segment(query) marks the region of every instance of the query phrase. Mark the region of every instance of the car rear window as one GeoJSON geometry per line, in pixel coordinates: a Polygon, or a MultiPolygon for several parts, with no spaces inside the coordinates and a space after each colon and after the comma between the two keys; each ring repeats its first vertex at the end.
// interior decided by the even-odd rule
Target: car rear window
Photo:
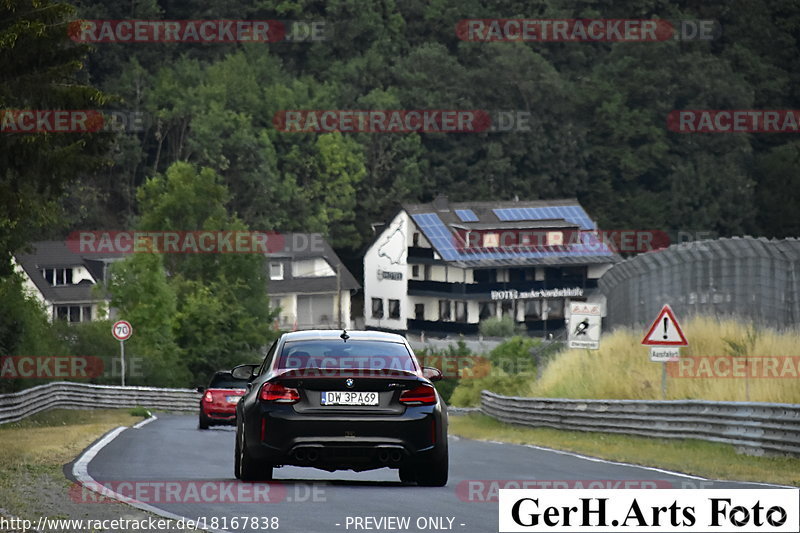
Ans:
{"type": "Polygon", "coordinates": [[[247,382],[243,380],[236,380],[228,373],[217,373],[212,379],[208,388],[221,389],[245,389],[247,382]]]}
{"type": "Polygon", "coordinates": [[[277,369],[304,369],[309,368],[332,369],[357,369],[374,370],[381,369],[402,370],[414,372],[418,369],[405,344],[381,341],[373,341],[351,340],[347,342],[315,340],[306,341],[287,342],[284,346],[277,365],[277,369]]]}

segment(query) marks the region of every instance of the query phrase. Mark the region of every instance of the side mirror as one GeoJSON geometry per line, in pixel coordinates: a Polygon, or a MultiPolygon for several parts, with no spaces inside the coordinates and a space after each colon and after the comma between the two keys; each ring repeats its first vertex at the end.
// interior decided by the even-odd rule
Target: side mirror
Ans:
{"type": "Polygon", "coordinates": [[[433,382],[442,380],[443,378],[442,372],[439,369],[431,367],[423,367],[422,372],[424,377],[428,379],[433,382]]]}
{"type": "Polygon", "coordinates": [[[196,387],[195,391],[196,390],[198,393],[202,393],[201,394],[205,392],[205,387],[196,387]]]}
{"type": "Polygon", "coordinates": [[[236,367],[231,370],[231,374],[233,378],[240,380],[248,380],[252,379],[254,370],[260,365],[250,364],[244,364],[236,367]]]}

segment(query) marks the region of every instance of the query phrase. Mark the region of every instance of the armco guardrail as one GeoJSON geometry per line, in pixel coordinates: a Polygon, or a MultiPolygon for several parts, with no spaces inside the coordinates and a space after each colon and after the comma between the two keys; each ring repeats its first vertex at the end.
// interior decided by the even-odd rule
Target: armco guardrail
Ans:
{"type": "Polygon", "coordinates": [[[147,387],[94,385],[72,382],[56,382],[34,387],[15,393],[0,395],[0,424],[17,421],[34,414],[52,408],[119,408],[140,406],[154,409],[178,411],[190,411],[198,409],[200,394],[190,389],[176,389],[147,387]]]}
{"type": "Polygon", "coordinates": [[[500,421],[521,425],[571,430],[604,432],[662,438],[695,439],[732,444],[741,452],[755,455],[772,454],[800,455],[800,404],[785,404],[742,402],[717,402],[698,400],[657,401],[643,400],[595,400],[507,397],[487,391],[482,391],[481,412],[500,421]]]}

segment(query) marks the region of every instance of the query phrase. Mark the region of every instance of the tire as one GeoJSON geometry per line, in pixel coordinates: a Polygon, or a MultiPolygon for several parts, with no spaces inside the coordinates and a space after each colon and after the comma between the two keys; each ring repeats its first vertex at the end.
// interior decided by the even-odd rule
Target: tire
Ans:
{"type": "Polygon", "coordinates": [[[401,482],[414,482],[416,479],[415,470],[411,467],[399,467],[399,477],[401,482]]]}
{"type": "Polygon", "coordinates": [[[237,427],[236,444],[235,477],[243,481],[268,481],[272,480],[273,474],[273,465],[256,460],[249,454],[245,445],[244,431],[242,427],[237,427]]]}
{"type": "Polygon", "coordinates": [[[416,472],[416,478],[418,485],[423,486],[438,487],[442,487],[447,484],[449,471],[449,462],[447,448],[444,453],[435,460],[418,465],[416,472]]]}
{"type": "Polygon", "coordinates": [[[205,430],[209,428],[209,423],[207,419],[201,414],[199,415],[199,419],[198,428],[201,430],[205,430]]]}

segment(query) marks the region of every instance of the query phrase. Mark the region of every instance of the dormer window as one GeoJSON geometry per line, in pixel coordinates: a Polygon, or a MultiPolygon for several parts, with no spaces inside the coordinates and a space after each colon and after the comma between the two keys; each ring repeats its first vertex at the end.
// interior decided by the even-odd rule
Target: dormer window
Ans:
{"type": "Polygon", "coordinates": [[[487,233],[483,235],[483,242],[482,244],[484,248],[495,248],[499,246],[499,233],[487,233]]]}
{"type": "Polygon", "coordinates": [[[548,246],[562,246],[564,243],[564,234],[559,231],[547,231],[547,242],[548,246]]]}
{"type": "Polygon", "coordinates": [[[71,285],[73,282],[73,268],[47,268],[40,271],[42,275],[51,286],[56,286],[71,285]]]}
{"type": "Polygon", "coordinates": [[[284,274],[283,263],[278,262],[270,263],[270,280],[284,280],[284,274]]]}

